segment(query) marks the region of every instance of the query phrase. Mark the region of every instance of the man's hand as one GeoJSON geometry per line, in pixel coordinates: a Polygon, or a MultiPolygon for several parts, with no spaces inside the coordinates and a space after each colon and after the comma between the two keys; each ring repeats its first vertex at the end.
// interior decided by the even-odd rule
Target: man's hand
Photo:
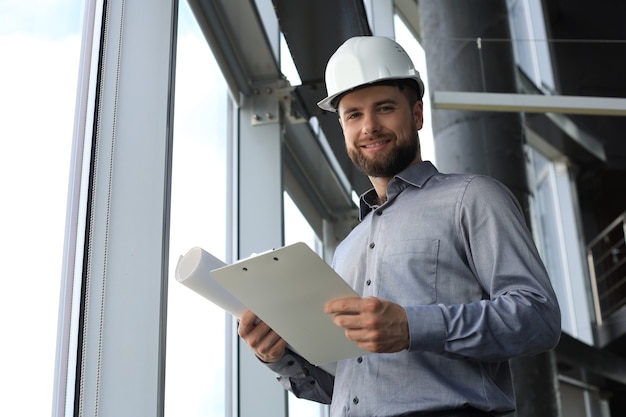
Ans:
{"type": "Polygon", "coordinates": [[[239,321],[238,334],[251,348],[258,358],[267,363],[271,363],[279,361],[284,355],[287,343],[263,321],[260,321],[256,315],[250,311],[246,311],[239,321]]]}
{"type": "Polygon", "coordinates": [[[409,336],[407,316],[404,308],[397,304],[376,297],[358,298],[349,297],[330,301],[325,306],[325,312],[332,315],[332,320],[336,325],[344,328],[346,336],[349,340],[353,341],[360,347],[371,352],[380,353],[388,353],[400,351],[409,348],[409,336]]]}

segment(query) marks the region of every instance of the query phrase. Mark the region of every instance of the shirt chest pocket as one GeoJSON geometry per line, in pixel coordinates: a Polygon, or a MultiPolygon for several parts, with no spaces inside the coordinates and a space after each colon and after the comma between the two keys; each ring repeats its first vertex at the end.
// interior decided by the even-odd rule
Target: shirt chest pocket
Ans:
{"type": "Polygon", "coordinates": [[[404,306],[434,304],[437,300],[437,275],[439,244],[439,240],[412,239],[412,240],[395,241],[387,245],[384,249],[378,273],[377,292],[379,297],[393,301],[404,306]]]}

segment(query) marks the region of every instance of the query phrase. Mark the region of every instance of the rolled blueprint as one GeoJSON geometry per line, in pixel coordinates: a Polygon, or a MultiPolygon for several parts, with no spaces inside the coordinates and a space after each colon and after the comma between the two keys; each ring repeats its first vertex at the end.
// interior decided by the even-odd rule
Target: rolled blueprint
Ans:
{"type": "Polygon", "coordinates": [[[211,276],[211,271],[225,266],[226,264],[209,253],[198,247],[194,247],[188,251],[185,255],[180,257],[177,264],[175,274],[176,280],[223,309],[238,318],[248,309],[211,276]]]}

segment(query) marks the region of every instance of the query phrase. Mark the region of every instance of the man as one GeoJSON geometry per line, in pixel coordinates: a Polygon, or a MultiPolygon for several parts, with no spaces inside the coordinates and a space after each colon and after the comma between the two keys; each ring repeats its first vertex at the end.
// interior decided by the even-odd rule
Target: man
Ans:
{"type": "Polygon", "coordinates": [[[500,183],[485,176],[440,174],[430,162],[421,161],[418,133],[423,121],[423,83],[405,51],[389,38],[359,37],[347,40],[330,59],[326,71],[328,97],[317,104],[323,109],[337,112],[344,135],[346,149],[353,162],[367,174],[374,188],[361,196],[360,223],[337,248],[332,267],[363,297],[332,300],[324,308],[335,324],[344,328],[346,337],[372,354],[339,362],[334,376],[312,365],[287,348],[285,341],[250,311],[242,316],[238,332],[263,362],[279,375],[280,383],[297,396],[331,404],[331,416],[496,416],[513,412],[515,403],[508,359],[554,348],[560,336],[560,313],[556,299],[515,197],[500,183]]]}

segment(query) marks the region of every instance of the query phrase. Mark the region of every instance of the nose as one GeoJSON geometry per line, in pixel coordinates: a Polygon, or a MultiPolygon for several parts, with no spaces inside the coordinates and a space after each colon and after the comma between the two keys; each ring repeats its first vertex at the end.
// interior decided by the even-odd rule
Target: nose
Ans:
{"type": "Polygon", "coordinates": [[[365,112],[363,118],[363,122],[362,129],[365,134],[373,135],[379,132],[381,127],[380,123],[377,116],[375,112],[365,112]]]}

